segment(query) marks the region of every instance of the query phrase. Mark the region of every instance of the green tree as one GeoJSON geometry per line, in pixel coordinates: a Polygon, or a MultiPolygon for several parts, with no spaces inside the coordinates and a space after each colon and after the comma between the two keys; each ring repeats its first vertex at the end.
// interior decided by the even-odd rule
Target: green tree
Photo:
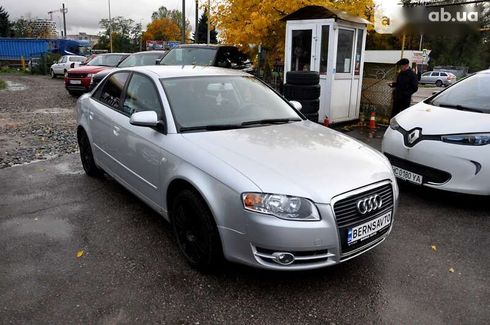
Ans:
{"type": "Polygon", "coordinates": [[[23,18],[20,18],[14,22],[12,26],[12,36],[17,37],[32,37],[32,33],[33,33],[32,27],[30,21],[23,18]]]}
{"type": "Polygon", "coordinates": [[[107,19],[100,20],[99,25],[103,30],[103,31],[99,33],[99,41],[95,44],[94,48],[99,49],[105,49],[110,50],[110,28],[112,25],[112,30],[113,52],[132,52],[139,51],[141,43],[142,31],[141,24],[135,22],[131,19],[120,16],[112,18],[112,23],[107,19]]]}
{"type": "MultiPolygon", "coordinates": [[[[208,22],[207,11],[205,11],[200,18],[198,23],[197,30],[197,36],[195,32],[194,34],[194,38],[196,41],[196,43],[207,43],[207,27],[208,22]]],[[[210,43],[215,44],[217,43],[217,32],[216,32],[213,27],[210,31],[210,43]]]]}
{"type": "Polygon", "coordinates": [[[0,37],[6,37],[10,36],[10,27],[9,14],[4,9],[1,5],[0,7],[0,37]]]}

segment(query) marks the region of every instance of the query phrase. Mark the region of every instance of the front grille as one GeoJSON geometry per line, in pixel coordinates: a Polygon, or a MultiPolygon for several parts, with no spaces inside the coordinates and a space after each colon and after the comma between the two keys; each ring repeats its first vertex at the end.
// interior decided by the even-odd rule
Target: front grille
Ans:
{"type": "Polygon", "coordinates": [[[385,156],[389,159],[391,164],[411,172],[421,175],[423,178],[423,183],[430,183],[441,184],[445,183],[451,179],[451,175],[447,172],[434,168],[419,164],[385,153],[385,156]]]}
{"type": "Polygon", "coordinates": [[[375,235],[364,240],[351,245],[348,245],[347,241],[348,229],[371,220],[391,211],[393,213],[394,200],[393,195],[393,190],[391,184],[387,184],[379,187],[349,196],[336,202],[333,207],[337,222],[337,225],[341,242],[342,255],[358,249],[364,246],[369,246],[368,244],[376,240],[390,229],[390,225],[378,231],[375,235]],[[381,208],[376,209],[373,211],[362,214],[358,211],[357,204],[359,200],[378,194],[382,200],[381,208]]]}
{"type": "Polygon", "coordinates": [[[334,210],[338,227],[345,227],[368,219],[372,216],[382,211],[391,209],[393,205],[393,192],[390,184],[385,184],[387,185],[354,195],[341,200],[335,203],[334,210]],[[362,215],[357,209],[357,204],[358,200],[368,197],[377,194],[381,197],[383,203],[380,210],[375,210],[362,215]]]}
{"type": "Polygon", "coordinates": [[[87,74],[72,73],[68,72],[68,76],[66,77],[71,78],[83,78],[87,77],[87,74]]]}

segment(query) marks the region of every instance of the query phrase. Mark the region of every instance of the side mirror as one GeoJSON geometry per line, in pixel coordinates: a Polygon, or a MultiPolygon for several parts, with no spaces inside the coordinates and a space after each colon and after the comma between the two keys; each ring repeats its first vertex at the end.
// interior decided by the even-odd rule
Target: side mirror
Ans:
{"type": "Polygon", "coordinates": [[[157,113],[154,111],[142,111],[140,112],[136,112],[131,115],[130,119],[130,123],[131,125],[147,127],[155,127],[157,126],[161,123],[158,119],[157,113]]]}
{"type": "Polygon", "coordinates": [[[297,101],[292,100],[291,102],[290,100],[290,103],[296,110],[301,111],[302,107],[302,104],[297,101]]]}

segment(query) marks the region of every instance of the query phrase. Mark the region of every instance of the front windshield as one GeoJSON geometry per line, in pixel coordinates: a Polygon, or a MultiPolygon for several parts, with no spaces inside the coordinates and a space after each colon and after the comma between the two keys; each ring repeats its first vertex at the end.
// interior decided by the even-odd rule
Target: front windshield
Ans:
{"type": "Polygon", "coordinates": [[[124,56],[125,55],[119,55],[116,54],[112,55],[99,55],[97,56],[88,63],[86,64],[89,66],[102,66],[115,67],[121,60],[124,56]]]}
{"type": "Polygon", "coordinates": [[[459,82],[450,88],[438,95],[431,101],[429,103],[435,106],[486,113],[490,113],[490,73],[480,73],[467,78],[459,82]]]}
{"type": "Polygon", "coordinates": [[[215,57],[217,52],[217,48],[177,48],[170,50],[168,54],[164,57],[160,63],[162,65],[193,65],[208,66],[213,65],[215,57]]]}
{"type": "Polygon", "coordinates": [[[252,77],[240,76],[211,76],[207,77],[187,77],[163,79],[161,80],[171,107],[176,124],[180,129],[211,126],[231,126],[229,127],[259,124],[267,120],[272,123],[276,122],[301,121],[300,117],[290,105],[272,90],[266,86],[260,81],[252,77]]]}
{"type": "Polygon", "coordinates": [[[156,64],[156,60],[160,59],[164,54],[164,52],[160,53],[143,53],[135,54],[131,55],[121,62],[118,66],[119,67],[130,67],[139,66],[150,65],[154,65],[156,64]]]}

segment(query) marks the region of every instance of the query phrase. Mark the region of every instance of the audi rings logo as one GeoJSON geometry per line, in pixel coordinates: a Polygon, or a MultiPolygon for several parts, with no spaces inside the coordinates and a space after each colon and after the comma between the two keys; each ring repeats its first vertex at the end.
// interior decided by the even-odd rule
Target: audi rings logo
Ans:
{"type": "Polygon", "coordinates": [[[363,215],[370,212],[375,211],[381,208],[383,203],[382,198],[377,194],[374,195],[366,198],[360,199],[357,203],[357,208],[359,212],[363,215]]]}

